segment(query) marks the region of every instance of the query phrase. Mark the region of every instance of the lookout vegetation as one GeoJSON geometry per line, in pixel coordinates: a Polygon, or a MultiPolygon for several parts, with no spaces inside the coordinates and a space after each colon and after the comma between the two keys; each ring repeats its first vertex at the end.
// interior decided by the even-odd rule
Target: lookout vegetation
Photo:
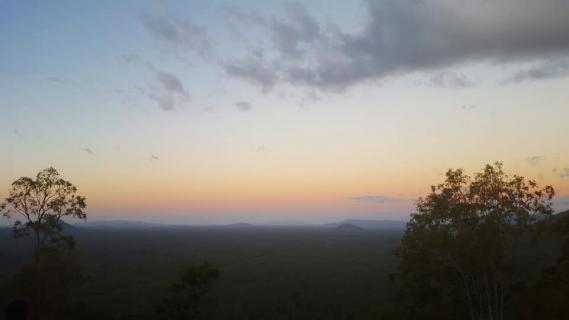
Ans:
{"type": "MultiPolygon", "coordinates": [[[[387,284],[380,286],[385,298],[376,298],[371,287],[354,295],[354,301],[371,300],[357,307],[346,303],[345,313],[333,311],[334,304],[327,301],[326,293],[335,291],[342,283],[344,291],[351,295],[357,288],[328,275],[321,261],[302,260],[303,269],[297,274],[284,272],[285,280],[276,278],[268,272],[270,265],[278,265],[279,273],[305,257],[322,256],[322,248],[304,252],[299,256],[295,245],[293,253],[285,253],[287,246],[270,245],[266,251],[278,251],[279,255],[266,263],[251,263],[251,258],[265,259],[262,249],[254,247],[255,256],[224,249],[215,261],[226,268],[236,267],[242,269],[224,269],[226,290],[236,283],[238,274],[247,276],[236,292],[247,292],[249,301],[255,301],[248,311],[260,311],[257,317],[226,307],[227,301],[236,298],[229,289],[225,301],[213,301],[222,298],[215,286],[221,272],[206,262],[178,264],[186,258],[190,247],[174,248],[198,239],[196,229],[159,231],[174,233],[171,240],[174,245],[153,246],[142,243],[130,258],[142,256],[135,265],[145,272],[133,273],[137,296],[124,299],[125,291],[112,286],[125,276],[120,258],[133,244],[125,242],[122,234],[89,232],[90,237],[80,238],[81,231],[65,223],[64,219],[87,219],[87,202],[72,183],[63,179],[54,167],[42,170],[34,178],[24,177],[13,182],[0,209],[4,216],[15,220],[11,232],[16,239],[29,240],[30,253],[22,269],[10,275],[12,283],[0,291],[10,297],[5,311],[9,319],[58,320],[73,319],[203,319],[212,314],[223,315],[212,318],[235,319],[344,319],[369,317],[378,320],[452,320],[567,319],[569,311],[569,212],[553,214],[552,202],[555,192],[551,186],[540,187],[536,182],[517,175],[506,174],[501,163],[487,165],[471,177],[460,169],[448,171],[443,182],[433,186],[427,195],[419,199],[404,232],[395,231],[393,245],[385,242],[385,256],[379,256],[376,249],[382,242],[373,242],[373,251],[367,251],[365,260],[347,260],[351,265],[343,264],[336,275],[353,280],[354,274],[345,270],[359,261],[368,271],[372,265],[367,258],[376,256],[378,265],[393,262],[393,268],[378,272],[368,283],[383,279],[387,284]],[[104,261],[111,266],[104,270],[119,271],[113,276],[105,273],[94,274],[72,235],[82,241],[120,235],[114,243],[121,247],[117,254],[104,261]],[[259,305],[260,297],[250,293],[249,289],[262,282],[263,291],[270,287],[275,297],[284,298],[280,307],[259,305]],[[304,274],[323,275],[325,282],[313,296],[308,295],[310,285],[299,280],[304,274]],[[290,300],[276,294],[281,288],[277,282],[297,283],[290,300]],[[91,286],[91,290],[84,290],[86,283],[111,282],[111,287],[91,286]],[[136,310],[134,298],[150,305],[144,311],[136,310]],[[181,241],[176,237],[190,232],[192,241],[181,241]],[[117,313],[114,304],[125,304],[126,313],[117,313]],[[145,286],[141,283],[155,276],[162,278],[145,286]],[[375,302],[377,309],[355,312],[375,302]],[[158,269],[169,261],[175,268],[158,269]],[[248,263],[234,263],[244,256],[248,263]],[[112,302],[101,302],[102,295],[112,302]],[[170,255],[176,250],[183,252],[178,255],[170,255]],[[182,270],[177,279],[175,270],[182,270]],[[395,246],[394,255],[388,254],[395,246]]],[[[349,242],[379,238],[366,232],[328,232],[306,229],[319,235],[307,237],[320,242],[319,234],[354,249],[355,243],[349,242]]],[[[211,252],[212,232],[201,230],[205,254],[211,252]]],[[[342,257],[335,256],[328,261],[335,266],[349,250],[342,250],[342,257]]],[[[91,253],[92,264],[98,264],[101,255],[91,253]]],[[[244,241],[248,250],[256,240],[244,241]]],[[[263,239],[274,239],[263,231],[263,239]]],[[[145,238],[154,233],[142,230],[145,238]]],[[[0,243],[6,247],[18,241],[0,243]]],[[[232,227],[231,236],[239,236],[232,227]]],[[[220,246],[234,247],[222,241],[220,246]]],[[[282,241],[288,244],[291,236],[282,241]]],[[[218,229],[214,235],[224,234],[218,229]]]]}
{"type": "Polygon", "coordinates": [[[86,198],[77,194],[77,188],[70,182],[62,179],[55,168],[51,167],[39,172],[35,178],[25,177],[20,178],[13,182],[3,207],[5,211],[3,215],[8,218],[15,216],[16,220],[13,226],[13,233],[15,237],[28,237],[32,239],[34,254],[37,255],[41,249],[47,245],[54,245],[64,241],[71,245],[72,238],[63,236],[62,232],[63,226],[63,218],[69,218],[86,219],[87,215],[84,211],[86,207],[86,198]]]}
{"type": "MultiPolygon", "coordinates": [[[[63,179],[55,168],[51,167],[39,172],[34,178],[22,177],[13,182],[4,203],[0,203],[0,211],[5,218],[15,218],[12,230],[14,238],[27,238],[31,240],[33,261],[14,276],[18,299],[11,302],[6,308],[6,316],[10,319],[54,320],[71,319],[99,319],[103,317],[97,312],[90,309],[86,297],[81,295],[81,286],[91,278],[85,274],[80,266],[74,238],[64,232],[68,225],[64,222],[65,218],[86,220],[86,198],[78,194],[77,187],[70,182],[63,179]]],[[[206,262],[200,265],[189,264],[183,271],[178,282],[171,286],[171,294],[157,308],[163,319],[196,319],[199,314],[200,302],[205,294],[210,290],[212,282],[219,277],[219,272],[206,262]]]]}
{"type": "MultiPolygon", "coordinates": [[[[511,176],[505,174],[500,163],[488,165],[473,177],[466,175],[463,170],[449,170],[443,183],[431,187],[431,193],[417,201],[417,213],[412,214],[405,233],[395,253],[400,263],[392,278],[400,289],[400,302],[396,312],[383,318],[400,319],[457,319],[488,320],[519,319],[523,317],[513,316],[520,307],[514,307],[515,302],[530,294],[531,286],[544,285],[545,278],[533,284],[529,280],[533,271],[529,261],[520,259],[539,239],[539,232],[551,220],[547,218],[553,213],[551,205],[555,192],[551,186],[539,187],[536,182],[517,175],[511,176]]],[[[554,293],[565,303],[569,302],[568,287],[554,293]]],[[[560,311],[550,308],[546,312],[550,314],[546,319],[560,319],[564,317],[560,311]]],[[[536,310],[543,307],[533,300],[536,310]]],[[[560,261],[566,270],[566,261],[560,261]]]]}

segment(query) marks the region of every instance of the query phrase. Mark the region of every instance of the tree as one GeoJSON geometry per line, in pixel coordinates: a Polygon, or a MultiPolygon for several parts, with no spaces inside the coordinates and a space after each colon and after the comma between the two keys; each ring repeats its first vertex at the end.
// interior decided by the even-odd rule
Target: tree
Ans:
{"type": "Polygon", "coordinates": [[[199,314],[199,307],[204,295],[210,291],[212,282],[219,278],[219,271],[213,268],[206,262],[198,265],[191,263],[185,267],[180,276],[178,282],[173,284],[170,288],[170,297],[164,300],[158,308],[158,312],[162,315],[164,319],[196,319],[199,314]]]}
{"type": "Polygon", "coordinates": [[[446,172],[446,181],[431,188],[431,193],[417,202],[417,213],[412,214],[399,248],[394,253],[400,258],[398,269],[393,278],[400,286],[408,304],[413,308],[412,319],[433,318],[431,312],[436,312],[439,319],[469,318],[473,320],[502,320],[510,287],[514,284],[516,272],[513,256],[514,251],[527,237],[528,232],[539,218],[552,214],[551,201],[555,193],[552,187],[539,188],[536,182],[517,175],[510,177],[503,172],[501,162],[487,166],[471,180],[461,169],[446,172]]]}
{"type": "Polygon", "coordinates": [[[2,214],[9,219],[14,214],[19,217],[13,225],[13,232],[15,237],[31,237],[33,241],[34,255],[38,253],[41,248],[48,243],[56,243],[66,240],[70,241],[72,239],[64,237],[61,233],[63,226],[62,218],[67,217],[86,219],[86,214],[84,210],[86,206],[86,198],[77,194],[77,188],[71,183],[61,178],[56,168],[50,167],[39,172],[34,179],[29,177],[22,177],[13,182],[7,198],[4,205],[7,211],[2,214]]]}
{"type": "Polygon", "coordinates": [[[548,240],[553,240],[556,248],[559,243],[563,242],[555,264],[547,266],[541,273],[541,277],[535,281],[529,283],[529,285],[516,296],[514,300],[515,305],[513,318],[525,320],[546,319],[565,319],[569,313],[569,211],[559,213],[544,221],[542,225],[547,233],[547,236],[553,238],[548,240]]]}
{"type": "Polygon", "coordinates": [[[64,246],[47,246],[41,248],[36,262],[32,265],[24,266],[15,276],[15,282],[18,287],[18,292],[22,294],[29,302],[32,310],[30,319],[45,320],[54,320],[71,319],[66,314],[67,309],[82,298],[80,291],[81,286],[87,281],[87,277],[83,273],[80,267],[76,250],[70,249],[64,246]]]}
{"type": "Polygon", "coordinates": [[[72,291],[83,282],[84,278],[80,271],[74,246],[73,238],[62,235],[64,223],[62,219],[66,217],[82,219],[86,219],[85,209],[86,205],[85,197],[77,195],[77,188],[71,183],[61,178],[56,169],[50,167],[39,172],[35,178],[25,177],[20,178],[13,182],[4,204],[0,205],[0,210],[6,218],[10,218],[14,215],[18,217],[13,226],[13,237],[28,237],[32,238],[34,260],[32,265],[24,267],[16,276],[18,290],[27,298],[31,309],[31,319],[64,319],[65,309],[75,296],[72,291]]]}

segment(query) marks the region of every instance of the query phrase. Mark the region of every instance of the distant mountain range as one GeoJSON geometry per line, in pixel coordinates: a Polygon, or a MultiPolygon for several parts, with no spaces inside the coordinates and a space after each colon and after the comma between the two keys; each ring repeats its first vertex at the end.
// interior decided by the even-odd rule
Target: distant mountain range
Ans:
{"type": "Polygon", "coordinates": [[[406,222],[398,220],[370,220],[350,219],[346,219],[339,223],[342,224],[349,224],[358,227],[362,229],[373,230],[384,230],[405,229],[406,227],[406,222]]]}
{"type": "MultiPolygon", "coordinates": [[[[345,231],[380,230],[404,230],[407,222],[398,220],[376,220],[354,219],[345,219],[338,223],[332,223],[315,225],[303,224],[294,225],[270,224],[253,224],[244,222],[222,225],[205,225],[201,226],[195,225],[176,225],[152,223],[130,220],[98,220],[69,224],[65,223],[64,230],[73,231],[75,228],[80,229],[143,229],[157,228],[178,227],[182,228],[187,227],[212,227],[227,228],[242,229],[264,227],[311,227],[333,229],[340,231],[345,231]]],[[[569,211],[563,211],[548,217],[553,221],[564,218],[569,219],[569,211]]],[[[0,229],[7,231],[12,227],[8,224],[0,225],[0,229]]]]}
{"type": "Polygon", "coordinates": [[[240,223],[236,223],[225,225],[223,225],[223,227],[236,228],[248,228],[255,227],[255,225],[249,223],[239,222],[240,223]]]}
{"type": "Polygon", "coordinates": [[[72,225],[80,228],[105,229],[141,229],[163,227],[169,226],[167,225],[142,222],[138,221],[122,220],[97,220],[95,221],[91,221],[76,223],[72,225]]]}
{"type": "MultiPolygon", "coordinates": [[[[97,220],[93,221],[82,222],[73,224],[73,227],[93,229],[146,229],[150,228],[177,227],[198,227],[190,225],[173,225],[143,222],[139,221],[123,220],[97,220]]],[[[360,230],[391,230],[404,229],[406,226],[406,222],[394,220],[370,220],[346,219],[338,223],[333,223],[316,225],[312,225],[313,227],[326,228],[332,229],[342,227],[341,229],[346,229],[350,227],[357,228],[360,230]]],[[[212,225],[208,227],[225,227],[239,229],[258,227],[288,227],[277,224],[252,224],[244,222],[222,225],[212,225]]],[[[304,224],[297,227],[310,227],[311,225],[304,224]]],[[[294,227],[294,225],[289,225],[289,227],[294,227]]]]}
{"type": "Polygon", "coordinates": [[[345,223],[346,224],[342,224],[335,228],[335,231],[345,233],[356,233],[361,232],[364,230],[362,228],[354,225],[353,224],[345,223]]]}

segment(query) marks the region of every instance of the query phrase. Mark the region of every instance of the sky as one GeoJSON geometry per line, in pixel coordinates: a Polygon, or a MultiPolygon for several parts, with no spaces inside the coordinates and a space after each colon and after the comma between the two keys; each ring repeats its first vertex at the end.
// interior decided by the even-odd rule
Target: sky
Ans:
{"type": "Polygon", "coordinates": [[[0,198],[5,198],[11,182],[22,176],[32,176],[45,167],[54,166],[86,196],[90,220],[125,219],[167,223],[213,224],[238,222],[265,223],[326,223],[348,218],[407,220],[417,198],[428,193],[432,184],[442,183],[446,169],[462,168],[472,175],[486,164],[501,160],[507,173],[524,175],[556,189],[555,209],[569,209],[569,0],[388,0],[366,1],[315,0],[299,2],[277,1],[32,1],[0,0],[0,198]]]}

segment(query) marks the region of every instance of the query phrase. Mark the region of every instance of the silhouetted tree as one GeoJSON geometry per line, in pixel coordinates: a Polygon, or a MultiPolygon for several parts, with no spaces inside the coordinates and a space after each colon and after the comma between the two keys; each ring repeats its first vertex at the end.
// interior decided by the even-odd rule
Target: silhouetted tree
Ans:
{"type": "Polygon", "coordinates": [[[163,319],[196,319],[199,315],[199,307],[204,295],[210,291],[212,282],[219,278],[219,270],[212,268],[207,262],[197,265],[192,263],[185,267],[180,275],[179,280],[170,287],[170,297],[166,298],[158,308],[158,312],[162,315],[163,319]]]}
{"type": "Polygon", "coordinates": [[[23,295],[29,300],[31,308],[31,319],[53,320],[68,319],[65,315],[68,307],[80,299],[77,293],[82,284],[86,281],[86,277],[82,273],[78,261],[76,251],[62,246],[47,246],[40,249],[36,263],[25,267],[16,274],[16,282],[23,295]]]}
{"type": "Polygon", "coordinates": [[[552,219],[543,222],[549,234],[553,236],[555,241],[564,240],[564,244],[555,264],[548,267],[541,272],[541,276],[537,281],[533,282],[518,295],[515,300],[513,319],[529,320],[550,319],[565,319],[569,313],[569,211],[555,215],[552,219]]]}
{"type": "Polygon", "coordinates": [[[5,217],[10,218],[14,215],[18,217],[13,226],[13,234],[15,238],[28,237],[32,238],[34,262],[32,265],[24,267],[16,276],[18,288],[29,301],[30,309],[30,318],[35,319],[64,319],[65,310],[72,296],[71,289],[76,288],[82,279],[76,257],[73,238],[62,234],[64,223],[62,219],[66,217],[85,219],[87,214],[83,211],[86,207],[85,197],[77,195],[77,188],[69,182],[61,178],[56,169],[48,168],[39,172],[35,178],[23,177],[13,182],[2,209],[5,217]]]}
{"type": "Polygon", "coordinates": [[[7,198],[4,205],[7,210],[2,214],[9,219],[13,215],[19,216],[13,226],[14,237],[31,237],[33,241],[34,255],[38,254],[39,250],[47,243],[56,243],[64,241],[71,244],[72,239],[62,235],[63,222],[61,218],[68,217],[86,219],[85,209],[86,205],[85,197],[77,195],[77,188],[70,182],[62,179],[55,168],[51,167],[38,172],[35,178],[25,177],[20,178],[13,182],[7,198]]]}
{"type": "Polygon", "coordinates": [[[538,217],[552,214],[551,201],[555,191],[549,185],[541,190],[535,182],[516,175],[510,177],[503,172],[501,163],[487,166],[472,179],[461,170],[448,170],[445,182],[431,188],[431,193],[417,202],[417,213],[412,214],[399,248],[394,252],[400,259],[397,273],[393,277],[401,287],[403,295],[413,309],[411,319],[432,318],[433,312],[440,319],[469,318],[473,320],[502,320],[509,289],[513,282],[514,268],[512,257],[515,247],[521,242],[538,217]]]}

